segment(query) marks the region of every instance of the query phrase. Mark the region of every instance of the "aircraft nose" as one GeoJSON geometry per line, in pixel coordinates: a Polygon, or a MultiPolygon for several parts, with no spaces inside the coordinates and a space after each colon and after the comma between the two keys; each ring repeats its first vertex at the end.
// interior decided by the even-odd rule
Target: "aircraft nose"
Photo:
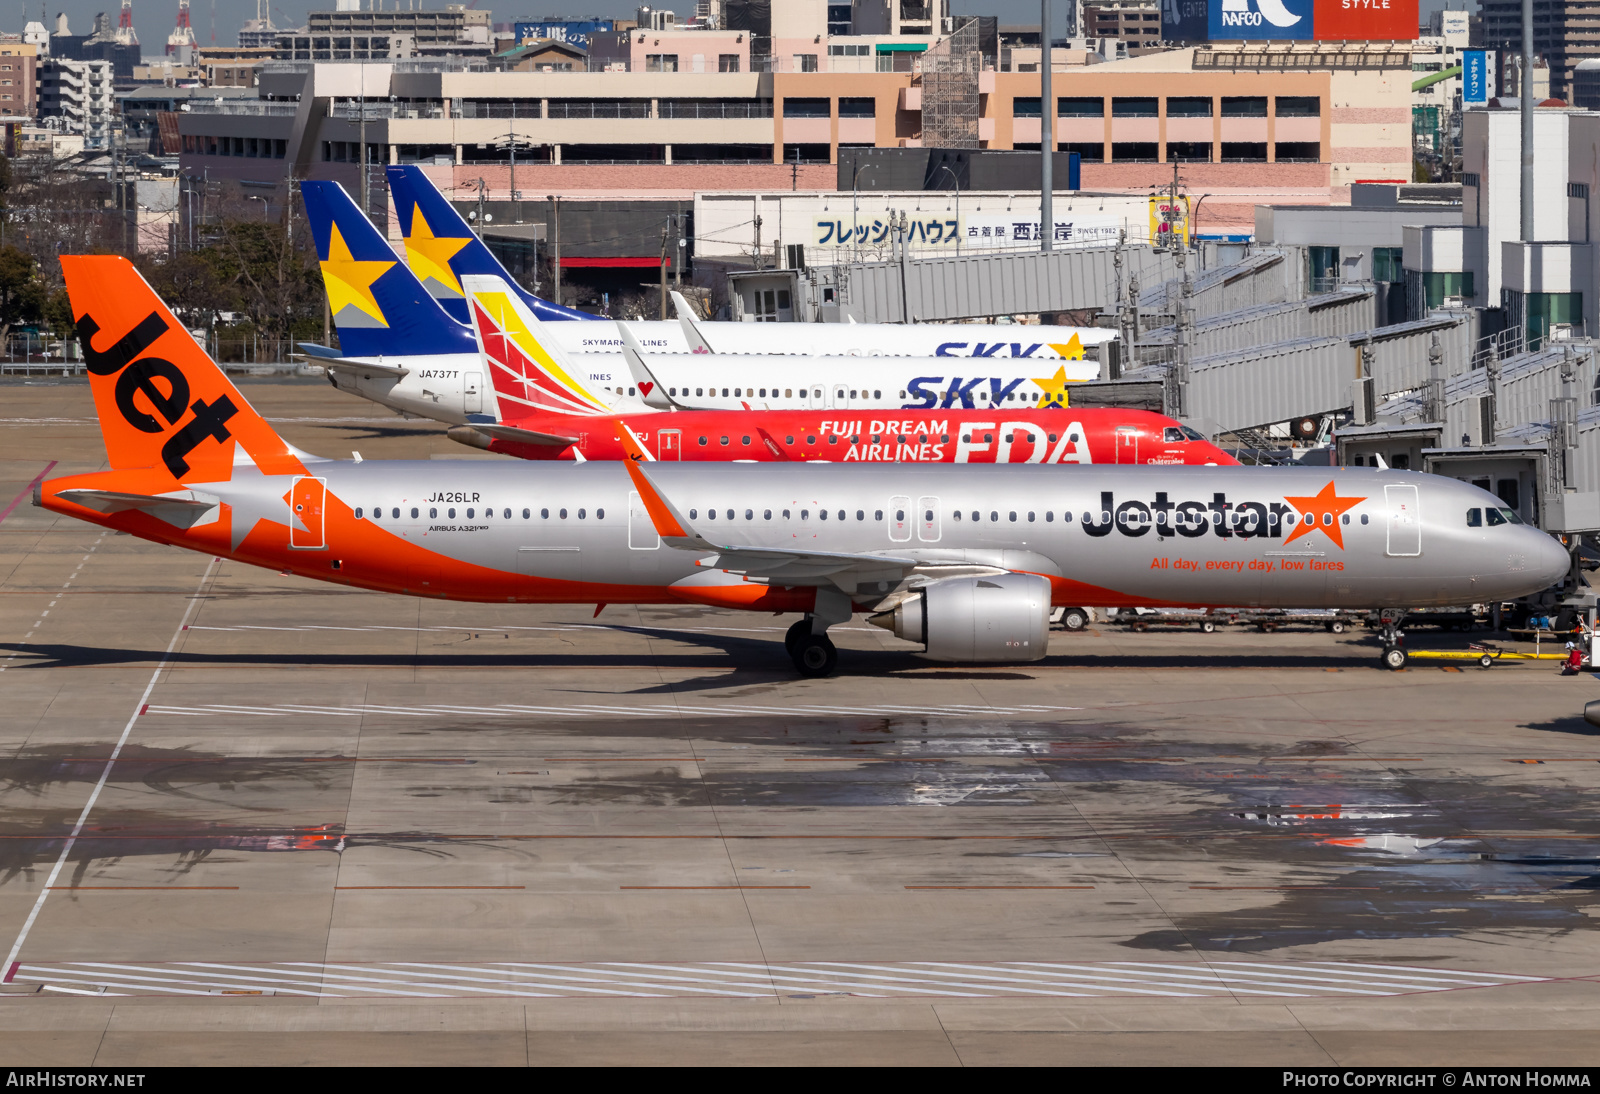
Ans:
{"type": "Polygon", "coordinates": [[[1554,537],[1530,528],[1530,533],[1537,537],[1537,542],[1530,545],[1529,572],[1543,579],[1542,587],[1546,588],[1561,581],[1568,573],[1571,563],[1567,549],[1554,537]]]}

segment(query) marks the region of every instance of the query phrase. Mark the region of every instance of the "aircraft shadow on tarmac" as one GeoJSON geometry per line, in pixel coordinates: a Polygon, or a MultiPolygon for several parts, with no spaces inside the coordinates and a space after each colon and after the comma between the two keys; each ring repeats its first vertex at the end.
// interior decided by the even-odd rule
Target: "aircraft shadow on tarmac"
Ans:
{"type": "MultiPolygon", "coordinates": [[[[296,650],[217,652],[190,648],[165,655],[168,662],[177,665],[268,665],[437,668],[642,667],[744,669],[788,676],[793,674],[779,638],[766,639],[642,627],[612,626],[599,628],[670,640],[688,648],[631,653],[589,653],[441,652],[345,653],[296,650]],[[732,660],[705,661],[696,658],[712,651],[732,660]]],[[[1038,662],[978,669],[923,660],[910,651],[841,649],[839,675],[858,676],[916,672],[920,678],[936,673],[943,679],[975,678],[992,679],[1003,672],[1020,679],[1039,669],[1062,668],[1139,669],[1372,669],[1365,654],[1340,653],[1286,654],[1280,652],[1184,654],[1180,653],[1052,655],[1038,662]]],[[[0,653],[14,653],[13,669],[40,669],[156,663],[164,656],[160,650],[58,643],[0,642],[0,653]]],[[[462,634],[492,633],[494,628],[462,628],[462,634]]]]}
{"type": "Polygon", "coordinates": [[[1600,737],[1600,729],[1586,722],[1581,712],[1569,717],[1558,718],[1545,721],[1520,723],[1519,727],[1539,732],[1547,732],[1562,733],[1590,737],[1600,737]]]}

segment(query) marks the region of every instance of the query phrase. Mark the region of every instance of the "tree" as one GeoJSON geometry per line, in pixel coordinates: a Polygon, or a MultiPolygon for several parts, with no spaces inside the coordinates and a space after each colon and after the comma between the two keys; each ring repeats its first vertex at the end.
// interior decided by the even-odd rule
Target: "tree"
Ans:
{"type": "Polygon", "coordinates": [[[42,318],[46,297],[45,289],[37,277],[37,264],[33,256],[13,246],[0,247],[0,346],[4,346],[12,327],[19,324],[35,322],[42,318]]]}

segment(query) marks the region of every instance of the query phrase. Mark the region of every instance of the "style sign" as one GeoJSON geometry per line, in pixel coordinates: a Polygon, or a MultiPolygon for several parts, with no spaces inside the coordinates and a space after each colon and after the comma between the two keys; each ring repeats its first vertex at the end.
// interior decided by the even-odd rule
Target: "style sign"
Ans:
{"type": "Polygon", "coordinates": [[[1316,0],[1314,38],[1323,41],[1395,40],[1409,41],[1417,39],[1419,27],[1418,0],[1316,0]]]}

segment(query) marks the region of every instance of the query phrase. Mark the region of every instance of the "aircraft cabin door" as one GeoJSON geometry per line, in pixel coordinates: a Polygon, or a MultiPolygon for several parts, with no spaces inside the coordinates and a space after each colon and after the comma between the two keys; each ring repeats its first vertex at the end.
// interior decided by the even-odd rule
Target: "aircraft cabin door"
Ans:
{"type": "Polygon", "coordinates": [[[1116,464],[1137,464],[1139,435],[1137,428],[1133,427],[1118,427],[1116,431],[1116,464]]]}
{"type": "Polygon", "coordinates": [[[662,461],[681,461],[681,430],[658,430],[658,459],[662,461]]]}
{"type": "Polygon", "coordinates": [[[1421,531],[1418,487],[1412,485],[1385,485],[1385,504],[1387,516],[1387,555],[1398,557],[1414,557],[1421,554],[1420,535],[1421,531]]]}
{"type": "Polygon", "coordinates": [[[325,515],[326,479],[301,475],[293,480],[290,497],[292,513],[290,524],[290,548],[295,549],[325,549],[325,515]]]}
{"type": "Polygon", "coordinates": [[[924,542],[938,542],[941,537],[941,530],[939,506],[939,498],[932,496],[924,496],[917,499],[918,539],[924,542]]]}
{"type": "Polygon", "coordinates": [[[482,413],[482,373],[475,371],[463,372],[463,405],[464,413],[471,414],[482,413]]]}

